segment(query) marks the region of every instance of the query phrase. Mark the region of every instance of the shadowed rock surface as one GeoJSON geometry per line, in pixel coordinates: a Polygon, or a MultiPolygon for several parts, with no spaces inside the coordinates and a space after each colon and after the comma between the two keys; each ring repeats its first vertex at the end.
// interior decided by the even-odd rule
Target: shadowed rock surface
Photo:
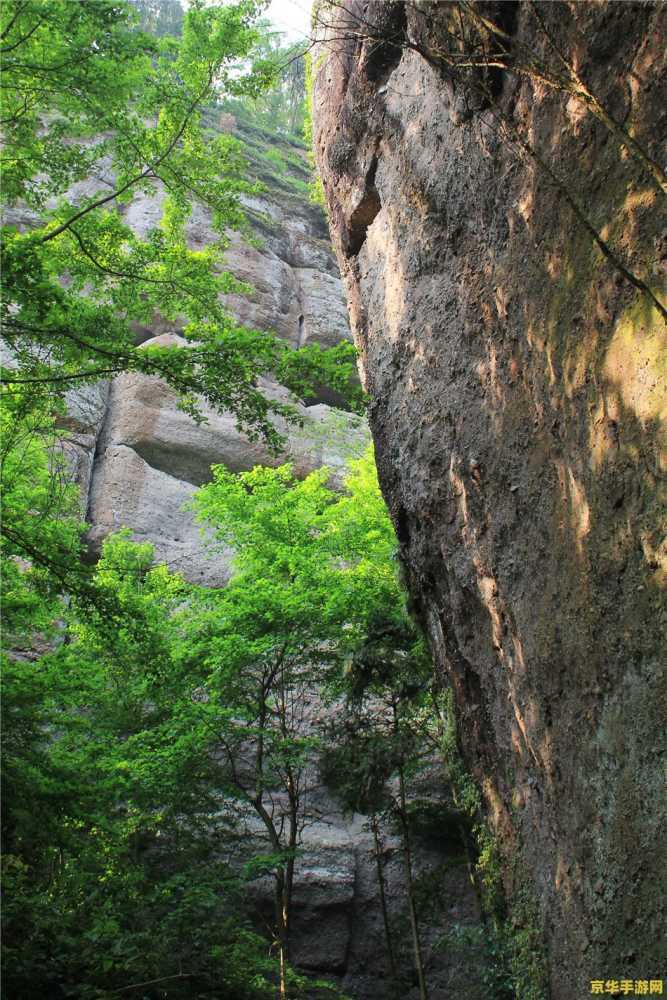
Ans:
{"type": "MultiPolygon", "coordinates": [[[[313,783],[309,797],[309,815],[296,867],[291,940],[293,962],[305,972],[318,975],[340,985],[346,995],[356,1000],[391,1000],[396,988],[389,970],[384,927],[378,895],[377,867],[372,834],[366,816],[344,814],[325,786],[319,783],[316,768],[305,780],[313,783]]],[[[447,935],[483,933],[476,895],[472,888],[460,837],[456,828],[446,838],[441,828],[437,836],[414,834],[414,879],[430,906],[422,912],[420,930],[429,1000],[446,1000],[453,995],[472,1000],[483,1000],[487,995],[483,982],[484,961],[476,949],[452,945],[447,935]]],[[[406,905],[406,882],[401,838],[383,826],[382,855],[386,899],[400,975],[399,995],[410,1000],[419,1000],[406,905]]],[[[436,764],[411,786],[411,797],[426,799],[444,814],[451,795],[436,764]]],[[[255,902],[260,928],[272,920],[272,880],[266,875],[249,884],[248,891],[255,902]]],[[[239,847],[240,857],[245,857],[251,844],[261,854],[266,843],[256,838],[262,827],[249,816],[239,847]]],[[[282,803],[279,793],[274,797],[279,811],[282,803]]]]}
{"type": "MultiPolygon", "coordinates": [[[[665,203],[652,178],[582,101],[524,74],[495,71],[482,85],[438,62],[456,11],[449,3],[345,3],[332,42],[323,42],[313,56],[315,143],[356,342],[361,351],[381,483],[396,525],[415,603],[428,629],[437,664],[454,682],[464,754],[484,792],[488,814],[504,846],[507,889],[530,887],[549,946],[552,996],[564,1000],[588,993],[591,978],[654,978],[664,966],[665,811],[661,756],[667,700],[664,684],[667,562],[663,538],[667,346],[663,317],[601,251],[567,199],[572,197],[618,258],[665,302],[665,203]],[[552,175],[517,147],[517,137],[537,150],[552,175]]],[[[563,73],[563,58],[578,70],[606,107],[657,160],[665,122],[664,4],[537,4],[551,42],[528,4],[478,4],[514,44],[563,73]]]]}

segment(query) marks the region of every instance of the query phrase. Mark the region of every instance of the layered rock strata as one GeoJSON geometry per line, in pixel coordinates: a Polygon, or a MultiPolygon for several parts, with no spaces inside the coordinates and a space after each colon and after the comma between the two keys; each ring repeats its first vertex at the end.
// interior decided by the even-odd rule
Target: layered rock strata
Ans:
{"type": "MultiPolygon", "coordinates": [[[[211,464],[223,464],[233,472],[290,461],[299,476],[325,464],[332,468],[333,482],[339,484],[346,462],[362,453],[369,438],[364,420],[329,405],[337,400],[325,391],[297,408],[300,425],[276,421],[287,442],[284,452],[278,455],[239,432],[232,414],[219,414],[202,404],[205,422],[199,425],[177,408],[177,397],[165,384],[143,375],[129,374],[116,378],[110,386],[73,395],[69,411],[66,447],[85,497],[92,552],[97,555],[106,536],[126,526],[137,541],[151,541],[159,559],[194,583],[221,587],[230,575],[230,552],[211,551],[187,507],[196,487],[209,480],[211,464]],[[107,402],[95,411],[93,427],[90,401],[94,397],[107,402]]],[[[305,186],[308,171],[297,148],[285,150],[296,164],[294,178],[268,175],[250,146],[251,169],[266,186],[263,195],[246,199],[246,210],[256,238],[253,242],[233,234],[224,265],[250,288],[247,295],[227,295],[226,304],[240,324],[275,332],[295,348],[314,342],[326,348],[351,337],[342,286],[321,210],[311,204],[294,183],[305,186]]],[[[160,222],[162,192],[138,196],[124,209],[124,221],[143,237],[160,222]]],[[[137,342],[147,345],[177,343],[182,329],[156,314],[150,326],[136,328],[137,342]]],[[[207,213],[197,206],[188,224],[188,243],[195,250],[218,240],[207,213]]],[[[262,387],[268,396],[288,402],[288,392],[268,380],[262,387]]],[[[257,140],[258,132],[245,137],[257,140]]]]}
{"type": "Polygon", "coordinates": [[[652,295],[665,302],[665,200],[650,164],[660,160],[659,134],[665,123],[663,4],[478,3],[471,9],[494,26],[491,35],[475,35],[479,22],[462,21],[454,3],[346,2],[317,6],[321,23],[329,9],[336,27],[323,29],[314,60],[315,148],[365,378],[381,482],[398,532],[414,601],[428,629],[438,669],[446,671],[455,687],[462,748],[485,796],[489,818],[504,847],[508,890],[529,886],[548,944],[552,996],[558,1000],[588,994],[591,978],[651,979],[664,967],[664,791],[661,759],[667,696],[664,684],[667,562],[664,538],[667,400],[665,324],[652,295]],[[443,58],[463,30],[508,50],[514,71],[454,69],[462,48],[443,58]],[[627,136],[591,110],[572,82],[577,77],[627,136]],[[544,66],[572,86],[567,93],[537,78],[544,66]],[[636,140],[647,160],[633,156],[628,135],[636,140]]]}
{"type": "MultiPolygon", "coordinates": [[[[347,461],[362,454],[369,438],[364,420],[321,403],[308,407],[296,404],[301,425],[289,425],[279,418],[274,422],[286,439],[285,451],[275,455],[263,442],[251,441],[237,429],[234,415],[217,413],[202,403],[206,423],[198,424],[177,408],[177,395],[162,382],[136,373],[117,377],[110,387],[103,428],[95,440],[96,458],[88,496],[89,539],[94,552],[98,552],[105,537],[126,526],[137,540],[153,543],[157,558],[191,581],[208,586],[222,586],[229,577],[230,555],[207,545],[187,506],[198,486],[210,480],[212,464],[221,464],[235,472],[252,469],[256,465],[275,465],[290,461],[297,475],[303,476],[325,464],[332,469],[332,483],[340,485],[347,461]]],[[[262,387],[267,396],[288,402],[289,394],[278,385],[267,381],[262,387]]],[[[179,339],[174,335],[164,334],[145,343],[173,344],[179,339]]]]}

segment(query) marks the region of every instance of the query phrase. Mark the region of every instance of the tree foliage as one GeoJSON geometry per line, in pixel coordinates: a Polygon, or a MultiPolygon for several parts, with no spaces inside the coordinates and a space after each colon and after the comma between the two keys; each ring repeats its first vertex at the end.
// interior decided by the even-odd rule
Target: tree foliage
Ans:
{"type": "Polygon", "coordinates": [[[282,135],[298,137],[302,135],[305,123],[306,69],[305,47],[303,43],[284,45],[281,33],[273,29],[269,22],[263,21],[261,25],[262,37],[257,50],[265,65],[273,67],[274,77],[273,84],[257,95],[230,96],[224,103],[224,108],[238,117],[282,135]]]}
{"type": "Polygon", "coordinates": [[[401,839],[413,958],[421,1000],[427,1000],[428,991],[420,933],[413,855],[413,828],[412,803],[408,801],[407,790],[426,763],[432,763],[438,740],[437,722],[441,693],[433,679],[430,663],[421,637],[405,612],[401,618],[388,618],[381,603],[375,607],[376,617],[368,623],[366,635],[351,656],[344,678],[345,703],[343,709],[327,728],[327,747],[323,757],[323,769],[326,779],[348,809],[369,815],[374,839],[379,891],[383,915],[388,962],[396,996],[401,993],[396,956],[397,949],[385,898],[381,832],[383,824],[397,828],[401,839]]]}
{"type": "Polygon", "coordinates": [[[187,612],[186,653],[189,676],[197,676],[206,691],[206,715],[216,743],[227,762],[227,787],[240,812],[253,811],[271,854],[265,861],[274,881],[274,932],[283,968],[289,960],[295,863],[305,824],[314,818],[310,802],[317,775],[315,764],[319,743],[313,700],[325,685],[337,687],[341,664],[364,633],[377,605],[399,609],[403,604],[392,559],[395,543],[370,454],[355,464],[342,498],[327,486],[328,470],[322,469],[299,482],[288,465],[278,469],[259,468],[237,476],[218,466],[212,483],[201,488],[195,501],[199,517],[215,531],[218,541],[236,552],[234,577],[222,592],[203,592],[187,612]]]}
{"type": "MultiPolygon", "coordinates": [[[[6,884],[12,898],[5,908],[6,988],[13,997],[43,995],[105,998],[147,981],[146,996],[262,997],[302,995],[330,989],[301,981],[289,968],[290,903],[304,822],[312,816],[309,798],[317,772],[318,732],[305,706],[323,684],[339,691],[341,673],[382,605],[389,618],[405,614],[393,553],[395,544],[370,455],[353,466],[346,493],[329,490],[326,469],[297,481],[288,466],[233,475],[221,468],[195,499],[200,518],[215,530],[216,544],[233,545],[237,553],[233,578],[224,590],[211,591],[188,584],[153,561],[152,547],[131,542],[126,532],[108,539],[92,580],[98,594],[117,610],[111,623],[104,607],[75,596],[61,612],[67,639],[44,653],[8,659],[4,676],[5,747],[4,818],[6,884]],[[268,873],[275,884],[276,916],[272,939],[263,942],[250,927],[238,894],[244,871],[249,878],[268,873]]],[[[48,620],[50,594],[44,593],[43,617],[48,620]]]]}
{"type": "Polygon", "coordinates": [[[3,7],[0,33],[2,44],[3,201],[7,212],[3,229],[1,322],[5,349],[0,377],[10,434],[6,437],[4,555],[32,560],[36,574],[51,575],[52,588],[93,595],[79,556],[79,535],[72,507],[67,514],[56,496],[63,479],[51,414],[61,415],[68,391],[123,372],[137,372],[166,381],[179,394],[179,406],[200,421],[202,400],[219,410],[230,411],[251,439],[262,435],[276,449],[282,442],[272,417],[296,418],[292,404],[266,397],[257,384],[267,374],[302,397],[316,384],[328,384],[360,403],[360,394],[352,385],[354,349],[347,343],[325,352],[314,346],[295,352],[269,331],[250,330],[234,322],[224,305],[225,295],[250,291],[225,269],[224,255],[230,230],[247,231],[241,198],[258,190],[247,178],[247,164],[239,141],[204,126],[205,111],[223,95],[258,96],[274,77],[275,67],[256,50],[262,34],[256,23],[264,5],[258,0],[212,5],[196,0],[184,14],[150,3],[9,0],[3,7]],[[39,521],[25,491],[20,505],[16,467],[50,469],[53,515],[39,521]],[[182,333],[186,344],[136,346],[136,328],[152,324],[157,314],[182,333]],[[218,240],[195,251],[188,245],[188,221],[195,204],[209,213],[218,240]],[[132,221],[138,198],[149,196],[161,207],[155,224],[140,235],[132,221]],[[59,538],[44,530],[50,519],[59,538]],[[156,35],[140,30],[139,23],[155,29],[156,35]]]}
{"type": "Polygon", "coordinates": [[[191,5],[184,20],[182,38],[155,38],[136,30],[132,8],[95,0],[86,4],[20,2],[6,5],[6,54],[3,77],[6,144],[3,152],[4,202],[35,214],[27,231],[12,225],[5,230],[3,322],[19,371],[4,376],[9,386],[30,385],[33,392],[58,393],[81,381],[130,370],[161,376],[178,391],[184,408],[196,413],[195,392],[216,406],[233,411],[244,428],[277,438],[268,417],[285,406],[266,400],[255,387],[256,377],[269,371],[300,392],[306,375],[332,375],[331,364],[325,373],[312,350],[305,366],[287,357],[287,347],[269,333],[247,330],[232,321],[221,302],[221,295],[245,290],[224,268],[225,232],[245,226],[239,196],[256,191],[244,178],[245,161],[236,139],[202,129],[201,111],[221,93],[259,95],[274,71],[264,60],[253,72],[242,72],[260,37],[252,22],[262,4],[249,0],[227,6],[191,5]],[[133,323],[149,323],[156,311],[182,329],[191,346],[139,350],[134,343],[133,323]],[[195,200],[209,209],[219,242],[197,252],[188,248],[185,228],[195,200]],[[135,235],[125,219],[139,193],[162,197],[161,220],[143,238],[135,235]]]}
{"type": "Polygon", "coordinates": [[[71,570],[78,565],[82,529],[78,489],[72,483],[65,457],[59,447],[55,419],[45,399],[33,400],[25,390],[8,395],[0,412],[0,450],[3,486],[3,571],[0,581],[0,593],[2,602],[4,641],[17,647],[29,647],[36,631],[49,634],[60,607],[60,591],[66,587],[71,570]]]}
{"type": "Polygon", "coordinates": [[[156,982],[142,994],[150,997],[209,996],[251,998],[271,995],[271,964],[263,943],[239,915],[238,880],[220,854],[220,841],[230,824],[213,799],[214,767],[188,729],[188,706],[170,646],[171,616],[175,603],[183,598],[184,584],[163,567],[152,567],[152,550],[119,536],[107,542],[95,576],[101,590],[111,591],[127,625],[111,630],[104,616],[75,601],[68,611],[68,641],[39,659],[9,659],[3,672],[5,829],[4,988],[7,996],[110,997],[143,982],[156,982]]]}

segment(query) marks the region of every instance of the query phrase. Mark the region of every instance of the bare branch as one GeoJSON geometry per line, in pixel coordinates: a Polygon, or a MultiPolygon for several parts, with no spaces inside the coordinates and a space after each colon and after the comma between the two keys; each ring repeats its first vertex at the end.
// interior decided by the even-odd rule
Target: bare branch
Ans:
{"type": "Polygon", "coordinates": [[[177,979],[189,979],[195,977],[199,973],[179,973],[162,977],[138,983],[130,984],[118,989],[111,991],[115,994],[119,994],[129,990],[138,989],[177,979]]]}

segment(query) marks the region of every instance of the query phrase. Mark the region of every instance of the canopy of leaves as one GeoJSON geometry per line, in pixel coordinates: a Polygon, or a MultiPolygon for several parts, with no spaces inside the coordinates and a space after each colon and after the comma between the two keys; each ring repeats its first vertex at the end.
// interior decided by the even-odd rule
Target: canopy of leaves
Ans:
{"type": "MultiPolygon", "coordinates": [[[[244,177],[246,165],[237,139],[202,128],[201,113],[220,94],[259,95],[274,71],[265,60],[251,73],[246,68],[261,36],[252,23],[262,5],[251,0],[223,6],[190,5],[183,22],[182,38],[155,38],[137,30],[132,6],[93,0],[87,4],[19,2],[5,4],[3,87],[3,196],[6,204],[34,214],[29,228],[8,226],[4,233],[3,332],[12,349],[18,371],[4,376],[9,386],[30,385],[33,392],[61,393],[72,384],[130,369],[162,377],[178,390],[184,407],[196,414],[195,393],[236,414],[242,427],[277,440],[269,415],[286,407],[266,400],[254,386],[258,375],[272,372],[298,392],[309,376],[326,377],[317,354],[311,350],[298,368],[284,357],[288,348],[271,334],[242,329],[226,314],[220,296],[245,289],[224,269],[225,232],[245,227],[239,196],[256,191],[244,177]],[[132,324],[149,323],[156,311],[183,330],[193,347],[136,349],[132,324]],[[163,198],[160,223],[142,239],[123,220],[133,199],[141,194],[163,198]],[[219,242],[196,252],[187,247],[186,224],[195,200],[209,210],[219,242]]],[[[350,348],[335,357],[349,368],[350,348]]]]}
{"type": "Polygon", "coordinates": [[[274,67],[257,50],[262,34],[256,20],[265,5],[259,0],[214,5],[195,0],[186,10],[144,2],[6,0],[1,17],[3,145],[1,153],[6,224],[3,228],[1,322],[5,345],[0,379],[11,432],[6,438],[4,553],[29,560],[61,590],[81,592],[87,588],[85,568],[78,564],[78,529],[69,491],[69,520],[57,495],[64,483],[50,415],[60,413],[69,390],[126,371],[163,379],[177,391],[182,409],[201,420],[200,401],[234,414],[239,425],[252,439],[263,435],[276,449],[282,441],[271,419],[277,414],[295,420],[291,404],[266,398],[258,386],[259,377],[269,375],[302,397],[316,385],[329,384],[361,405],[361,393],[353,387],[354,349],[346,343],[325,352],[314,346],[295,352],[269,332],[239,327],[224,307],[224,296],[249,290],[225,270],[224,255],[229,230],[248,230],[240,199],[258,189],[247,177],[247,163],[239,140],[203,125],[206,111],[223,96],[258,97],[275,77],[274,67]],[[156,313],[183,333],[187,345],[137,347],[134,329],[153,323],[156,313]],[[209,214],[217,239],[204,249],[191,250],[187,238],[188,219],[196,203],[209,214]],[[140,237],[128,223],[136,198],[149,196],[161,207],[155,226],[140,237]],[[15,476],[43,479],[41,503],[31,503],[15,476]]]}
{"type": "Polygon", "coordinates": [[[64,455],[58,445],[54,418],[45,400],[35,401],[22,391],[8,395],[5,406],[0,409],[0,452],[3,476],[3,571],[0,582],[5,643],[18,648],[31,646],[35,631],[50,632],[60,606],[60,590],[67,585],[71,568],[77,566],[82,528],[78,491],[71,482],[64,455]]]}
{"type": "MultiPolygon", "coordinates": [[[[318,744],[313,735],[276,723],[281,698],[335,677],[383,605],[389,619],[405,614],[394,557],[395,541],[369,455],[354,464],[344,495],[329,490],[326,470],[297,481],[288,466],[235,475],[218,468],[214,482],[199,491],[195,507],[223,544],[232,544],[238,552],[234,578],[222,592],[193,587],[152,561],[152,547],[131,542],[125,533],[109,539],[91,579],[102,605],[77,596],[60,612],[67,620],[67,640],[42,656],[8,660],[4,678],[6,884],[13,896],[5,911],[6,984],[12,996],[48,995],[106,998],[138,982],[159,981],[146,996],[262,997],[275,995],[275,962],[246,924],[237,892],[240,874],[235,826],[244,792],[232,769],[243,770],[249,744],[261,737],[267,762],[260,792],[279,787],[286,773],[295,773],[318,744]],[[264,700],[270,711],[261,719],[261,680],[275,663],[285,665],[279,684],[267,685],[264,700]],[[117,609],[111,627],[104,602],[117,609]]],[[[260,872],[285,861],[276,844],[258,862],[260,872]]],[[[312,995],[313,985],[292,976],[292,993],[312,995]]],[[[48,592],[42,614],[48,620],[48,592]]]]}
{"type": "Polygon", "coordinates": [[[224,100],[222,108],[242,120],[269,130],[274,134],[288,136],[293,139],[302,137],[305,123],[306,70],[305,57],[306,44],[300,43],[285,45],[281,33],[275,30],[269,21],[263,20],[257,25],[261,31],[261,38],[256,50],[257,57],[262,60],[262,64],[273,73],[273,83],[258,95],[233,95],[224,100]]]}
{"type": "Polygon", "coordinates": [[[5,889],[9,896],[4,908],[5,988],[8,996],[110,997],[136,983],[156,981],[145,996],[206,996],[252,998],[272,995],[270,962],[264,943],[244,923],[237,896],[237,882],[220,850],[231,827],[215,796],[214,765],[188,730],[187,705],[170,653],[170,620],[175,603],[183,598],[184,584],[161,567],[153,567],[151,546],[138,546],[121,536],[108,541],[94,581],[101,590],[111,592],[128,625],[111,631],[104,616],[75,602],[69,610],[70,640],[37,661],[8,659],[3,675],[5,889]],[[177,716],[171,698],[180,693],[177,716]]]}

